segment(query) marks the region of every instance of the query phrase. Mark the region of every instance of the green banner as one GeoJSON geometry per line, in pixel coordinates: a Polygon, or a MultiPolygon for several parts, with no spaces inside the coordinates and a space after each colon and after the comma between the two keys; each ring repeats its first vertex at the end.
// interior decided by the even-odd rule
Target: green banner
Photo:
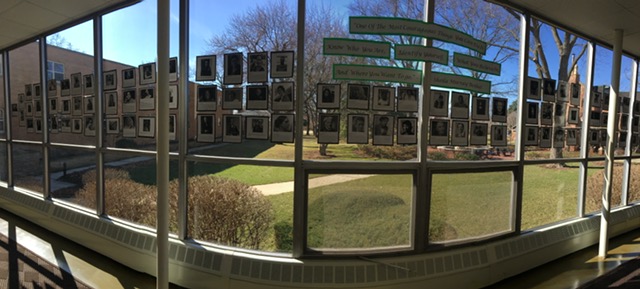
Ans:
{"type": "Polygon", "coordinates": [[[445,65],[449,64],[448,63],[448,51],[441,49],[432,47],[428,47],[416,45],[396,45],[394,49],[394,58],[398,60],[407,60],[420,61],[433,62],[445,65]]]}
{"type": "Polygon", "coordinates": [[[378,66],[364,65],[333,64],[333,79],[338,80],[360,80],[369,81],[392,82],[412,84],[422,84],[422,72],[423,71],[405,68],[378,66]]]}
{"type": "Polygon", "coordinates": [[[388,42],[382,42],[363,40],[359,40],[340,38],[323,38],[323,55],[340,55],[364,57],[384,58],[389,60],[391,53],[391,44],[388,42]]]}
{"type": "Polygon", "coordinates": [[[474,57],[458,53],[454,53],[453,64],[456,66],[469,69],[476,71],[483,72],[499,76],[501,73],[501,64],[484,60],[479,58],[474,57]]]}
{"type": "Polygon", "coordinates": [[[436,72],[431,72],[431,85],[435,86],[451,88],[474,91],[486,94],[491,94],[491,82],[483,80],[476,79],[471,77],[453,74],[440,73],[436,72]]]}

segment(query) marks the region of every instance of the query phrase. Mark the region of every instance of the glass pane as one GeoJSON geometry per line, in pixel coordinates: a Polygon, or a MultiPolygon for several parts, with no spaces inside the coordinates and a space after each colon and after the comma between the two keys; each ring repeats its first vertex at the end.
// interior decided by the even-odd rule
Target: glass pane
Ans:
{"type": "Polygon", "coordinates": [[[6,103],[5,98],[5,93],[4,89],[5,87],[4,83],[3,70],[3,62],[2,53],[0,53],[0,138],[2,139],[6,138],[6,133],[7,125],[6,121],[15,114],[17,117],[18,110],[18,106],[17,102],[12,102],[11,107],[6,103]]]}
{"type": "Polygon", "coordinates": [[[506,172],[471,173],[453,174],[434,174],[432,180],[432,188],[429,236],[431,242],[438,242],[485,237],[495,234],[512,231],[512,183],[513,175],[511,171],[506,172]]]}
{"type": "Polygon", "coordinates": [[[16,187],[26,188],[27,189],[42,194],[43,192],[43,170],[44,168],[42,156],[42,146],[19,144],[14,144],[13,149],[13,163],[14,183],[16,187]]]}
{"type": "Polygon", "coordinates": [[[564,166],[548,165],[531,165],[525,166],[524,174],[522,216],[522,230],[526,230],[549,224],[577,216],[577,202],[579,179],[579,167],[578,163],[568,163],[564,166]]]}
{"type": "Polygon", "coordinates": [[[189,210],[188,215],[190,236],[195,239],[221,244],[266,251],[291,252],[292,248],[293,188],[293,168],[279,167],[221,164],[198,162],[190,162],[188,167],[189,173],[189,210]]]}
{"type": "Polygon", "coordinates": [[[7,144],[4,142],[0,142],[0,181],[5,182],[9,181],[8,180],[8,173],[7,154],[7,144]]]}
{"type": "Polygon", "coordinates": [[[633,159],[631,163],[631,170],[629,184],[628,200],[629,204],[636,203],[640,201],[640,166],[637,159],[633,159]]]}
{"type": "Polygon", "coordinates": [[[95,174],[96,156],[95,152],[91,151],[67,148],[56,148],[51,148],[51,159],[50,163],[51,167],[51,185],[52,197],[86,207],[95,211],[96,205],[96,179],[95,174]]]}
{"type": "Polygon", "coordinates": [[[594,161],[589,163],[587,174],[587,182],[585,202],[585,213],[588,214],[596,212],[600,212],[602,208],[602,194],[604,186],[604,161],[594,161]]]}
{"type": "Polygon", "coordinates": [[[42,89],[40,81],[39,57],[32,57],[39,54],[39,46],[38,42],[33,42],[10,51],[10,55],[11,59],[10,64],[11,78],[10,88],[11,103],[17,104],[15,113],[12,113],[12,127],[13,139],[20,140],[42,141],[42,89]]]}
{"type": "Polygon", "coordinates": [[[309,175],[308,201],[307,240],[308,247],[318,250],[355,250],[378,249],[388,247],[411,246],[411,225],[413,189],[413,176],[405,174],[373,175],[353,175],[309,175]]]}

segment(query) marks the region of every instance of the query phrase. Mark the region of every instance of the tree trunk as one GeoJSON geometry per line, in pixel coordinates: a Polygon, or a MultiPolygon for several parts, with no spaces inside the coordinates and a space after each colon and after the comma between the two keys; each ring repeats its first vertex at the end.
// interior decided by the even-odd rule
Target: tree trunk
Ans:
{"type": "Polygon", "coordinates": [[[321,156],[326,156],[327,154],[327,149],[328,145],[326,144],[320,144],[319,148],[319,152],[321,156]]]}

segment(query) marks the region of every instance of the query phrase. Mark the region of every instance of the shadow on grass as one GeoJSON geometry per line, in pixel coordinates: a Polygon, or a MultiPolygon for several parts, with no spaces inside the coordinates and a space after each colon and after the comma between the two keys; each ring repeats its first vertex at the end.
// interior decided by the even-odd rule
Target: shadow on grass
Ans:
{"type": "MultiPolygon", "coordinates": [[[[228,157],[236,157],[253,158],[273,147],[276,144],[266,141],[252,140],[248,140],[238,144],[227,144],[217,145],[209,149],[205,149],[197,152],[197,154],[204,155],[212,155],[228,157]]],[[[129,172],[131,179],[137,182],[149,185],[156,185],[156,165],[155,160],[148,161],[137,163],[121,167],[129,172]]],[[[215,163],[207,162],[187,162],[187,171],[189,176],[196,176],[218,173],[232,167],[236,164],[215,163]]],[[[169,181],[178,178],[179,168],[179,160],[170,160],[169,181]]]]}

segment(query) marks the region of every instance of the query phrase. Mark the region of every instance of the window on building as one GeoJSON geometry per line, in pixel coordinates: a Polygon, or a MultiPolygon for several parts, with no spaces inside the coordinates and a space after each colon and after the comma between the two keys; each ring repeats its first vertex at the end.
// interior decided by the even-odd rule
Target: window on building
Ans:
{"type": "Polygon", "coordinates": [[[54,79],[60,81],[64,79],[64,64],[55,62],[53,61],[47,61],[47,79],[54,79]]]}

